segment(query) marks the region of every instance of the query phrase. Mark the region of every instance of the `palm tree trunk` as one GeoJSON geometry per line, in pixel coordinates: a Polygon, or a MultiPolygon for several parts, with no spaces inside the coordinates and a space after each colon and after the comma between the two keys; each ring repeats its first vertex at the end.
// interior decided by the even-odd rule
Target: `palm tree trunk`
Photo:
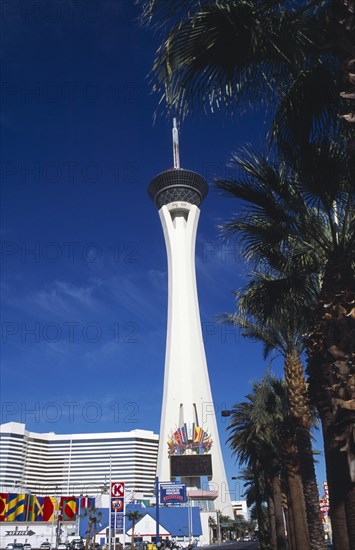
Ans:
{"type": "Polygon", "coordinates": [[[89,517],[88,525],[86,533],[85,548],[85,550],[88,550],[90,541],[90,538],[92,526],[92,522],[89,517]]]}
{"type": "Polygon", "coordinates": [[[355,522],[355,483],[353,488],[347,495],[345,501],[345,511],[348,530],[349,541],[351,550],[355,550],[355,528],[354,530],[355,522]]]}
{"type": "Polygon", "coordinates": [[[306,550],[310,549],[310,542],[308,534],[308,529],[303,492],[302,482],[300,476],[296,474],[289,474],[287,479],[288,483],[290,499],[290,507],[293,521],[295,545],[295,549],[306,550]]]}
{"type": "MultiPolygon", "coordinates": [[[[330,504],[330,510],[335,548],[341,550],[348,550],[355,543],[349,539],[347,517],[351,521],[355,514],[351,508],[352,500],[349,496],[353,489],[354,484],[350,476],[350,465],[347,459],[346,449],[351,449],[353,445],[352,435],[355,418],[354,404],[355,352],[355,317],[354,313],[355,293],[355,284],[351,259],[340,254],[329,259],[325,271],[319,302],[315,312],[312,330],[308,336],[308,370],[310,377],[310,390],[321,417],[324,441],[330,504]],[[349,503],[345,513],[345,502],[349,503]]],[[[351,525],[350,530],[353,534],[354,530],[351,525]]]]}
{"type": "Polygon", "coordinates": [[[96,537],[97,531],[97,523],[95,520],[94,524],[93,541],[93,549],[95,550],[96,537]]]}
{"type": "Polygon", "coordinates": [[[278,475],[274,475],[271,480],[272,489],[273,497],[275,508],[275,518],[276,530],[277,544],[276,546],[277,550],[286,550],[287,546],[285,528],[282,509],[281,488],[280,478],[278,475]]]}
{"type": "Polygon", "coordinates": [[[290,502],[291,498],[290,497],[288,487],[287,490],[287,496],[288,506],[286,512],[286,524],[287,532],[288,546],[288,550],[297,550],[294,525],[292,509],[290,502]]]}
{"type": "Polygon", "coordinates": [[[291,508],[288,508],[286,512],[286,526],[287,532],[288,550],[297,550],[296,542],[295,537],[295,532],[293,523],[292,510],[291,508]]]}
{"type": "Polygon", "coordinates": [[[319,503],[319,495],[315,472],[313,454],[309,429],[311,423],[308,393],[302,362],[298,353],[294,353],[286,354],[284,368],[291,414],[294,420],[296,427],[296,436],[298,451],[298,460],[302,479],[304,499],[307,517],[310,550],[326,550],[326,544],[319,503]]]}
{"type": "Polygon", "coordinates": [[[352,550],[351,543],[349,539],[346,512],[346,500],[349,493],[349,480],[347,462],[345,453],[340,451],[334,447],[334,436],[332,422],[332,413],[330,412],[322,418],[322,423],[324,442],[326,467],[329,492],[329,505],[330,503],[329,515],[331,519],[334,545],[335,550],[352,550]]]}
{"type": "Polygon", "coordinates": [[[272,548],[276,548],[277,544],[276,528],[275,513],[275,508],[273,498],[269,494],[268,501],[268,512],[269,522],[270,536],[270,540],[272,548]]]}
{"type": "Polygon", "coordinates": [[[282,460],[288,500],[288,504],[292,517],[294,530],[295,548],[301,548],[305,550],[310,550],[310,543],[308,533],[308,528],[305,501],[303,493],[303,485],[300,473],[300,460],[296,437],[294,431],[294,424],[291,420],[291,424],[286,425],[282,435],[282,460]]]}
{"type": "Polygon", "coordinates": [[[296,432],[297,442],[300,456],[300,466],[303,484],[303,492],[304,496],[309,529],[310,546],[312,550],[326,550],[325,534],[321,517],[319,499],[319,495],[315,472],[313,454],[309,430],[303,426],[298,426],[296,432]]]}
{"type": "Polygon", "coordinates": [[[349,483],[347,462],[345,453],[334,448],[331,422],[332,420],[332,415],[330,411],[322,420],[323,435],[324,439],[325,458],[329,493],[329,501],[330,505],[329,514],[331,520],[334,546],[334,550],[353,550],[354,546],[349,539],[345,503],[348,492],[347,487],[349,483]]]}
{"type": "Polygon", "coordinates": [[[259,477],[259,472],[257,468],[253,468],[255,483],[255,501],[256,511],[259,528],[259,534],[260,550],[270,550],[270,538],[265,519],[263,512],[262,505],[263,500],[260,486],[259,477]]]}
{"type": "Polygon", "coordinates": [[[132,521],[132,527],[131,544],[131,549],[133,550],[134,548],[134,538],[135,532],[134,534],[135,528],[135,523],[136,522],[132,521]]]}

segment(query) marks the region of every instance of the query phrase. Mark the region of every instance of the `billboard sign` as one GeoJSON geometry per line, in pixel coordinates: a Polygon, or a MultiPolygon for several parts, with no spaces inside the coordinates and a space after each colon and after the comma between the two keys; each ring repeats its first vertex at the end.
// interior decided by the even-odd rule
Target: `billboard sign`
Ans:
{"type": "Polygon", "coordinates": [[[175,482],[167,482],[165,483],[163,482],[159,484],[160,486],[160,504],[178,504],[185,503],[187,500],[186,484],[175,482]]]}
{"type": "Polygon", "coordinates": [[[211,455],[205,454],[203,455],[174,455],[170,456],[170,473],[171,477],[191,477],[212,476],[212,464],[211,455]]]}

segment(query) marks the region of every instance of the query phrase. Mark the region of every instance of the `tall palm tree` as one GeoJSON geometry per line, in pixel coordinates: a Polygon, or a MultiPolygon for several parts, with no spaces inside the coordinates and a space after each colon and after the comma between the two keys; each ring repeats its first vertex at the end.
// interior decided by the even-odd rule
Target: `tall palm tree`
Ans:
{"type": "Polygon", "coordinates": [[[88,517],[88,525],[86,533],[85,550],[88,550],[90,543],[91,538],[93,537],[93,541],[95,544],[95,538],[97,530],[97,526],[100,522],[102,518],[102,512],[93,505],[91,505],[87,508],[83,508],[81,517],[88,517]],[[93,530],[93,535],[92,533],[93,530]]]}
{"type": "MultiPolygon", "coordinates": [[[[276,351],[284,357],[284,372],[287,389],[287,396],[293,430],[296,436],[295,443],[287,433],[286,451],[295,458],[287,460],[287,475],[295,523],[295,534],[299,548],[325,549],[325,541],[319,504],[319,496],[313,458],[310,430],[312,419],[306,383],[301,358],[304,347],[304,334],[308,326],[304,297],[300,304],[298,297],[294,304],[295,297],[292,292],[286,294],[285,277],[259,272],[249,282],[245,290],[237,293],[237,313],[220,316],[220,321],[230,323],[242,329],[243,336],[264,342],[264,358],[267,358],[272,351],[276,351]],[[285,299],[284,307],[280,307],[276,318],[271,315],[269,304],[285,299]],[[303,511],[304,505],[307,512],[309,540],[303,524],[303,511]],[[304,500],[299,498],[299,472],[302,478],[301,489],[304,494],[304,500]],[[296,444],[295,452],[289,450],[296,444]]],[[[309,309],[314,303],[314,298],[317,292],[317,282],[310,278],[307,282],[311,300],[308,305],[309,309]]]]}
{"type": "Polygon", "coordinates": [[[125,514],[128,520],[131,521],[131,548],[132,550],[135,548],[134,541],[135,531],[135,527],[136,523],[144,516],[138,511],[140,510],[136,510],[134,511],[130,511],[125,514]]]}
{"type": "MultiPolygon", "coordinates": [[[[219,187],[242,201],[245,207],[237,218],[224,225],[225,232],[239,234],[244,256],[258,265],[275,266],[285,274],[284,280],[294,293],[307,296],[307,286],[303,283],[309,276],[319,279],[320,289],[315,308],[307,313],[310,321],[307,337],[308,374],[312,400],[317,407],[322,423],[330,498],[330,508],[336,548],[348,550],[354,542],[354,500],[355,486],[353,428],[355,420],[354,393],[355,276],[354,263],[355,231],[355,168],[342,144],[324,142],[304,150],[296,170],[284,164],[271,163],[264,157],[255,154],[234,156],[233,165],[239,170],[240,176],[233,180],[219,182],[219,187]]],[[[278,316],[283,300],[268,304],[273,317],[278,316]]]]}
{"type": "MultiPolygon", "coordinates": [[[[339,92],[343,89],[340,45],[352,37],[353,23],[343,26],[341,39],[334,29],[333,21],[342,22],[337,5],[353,6],[353,0],[310,0],[304,3],[269,0],[255,2],[251,0],[213,1],[173,0],[143,0],[144,9],[143,16],[148,22],[156,20],[164,35],[153,70],[156,86],[165,99],[169,110],[185,115],[197,106],[205,110],[225,108],[231,112],[245,108],[251,103],[262,105],[276,102],[277,107],[271,132],[280,153],[299,174],[309,173],[305,190],[307,201],[300,200],[301,211],[298,220],[301,239],[315,229],[310,239],[306,238],[300,258],[307,263],[306,254],[318,247],[321,262],[313,253],[311,261],[318,263],[322,278],[322,289],[308,344],[309,368],[314,398],[320,408],[325,442],[332,514],[335,536],[335,544],[346,550],[355,536],[353,443],[351,410],[353,406],[353,360],[352,333],[353,271],[349,264],[353,247],[348,247],[353,237],[353,216],[349,196],[355,192],[349,188],[350,177],[345,191],[334,168],[343,176],[347,160],[342,154],[344,162],[324,162],[330,147],[322,138],[339,133],[339,92]],[[346,451],[349,464],[342,479],[339,473],[346,451]],[[341,340],[340,331],[335,331],[332,319],[339,328],[342,321],[347,336],[341,340]],[[342,228],[338,231],[339,211],[342,228]],[[318,200],[322,206],[318,215],[318,200]],[[301,156],[303,165],[298,165],[301,156]]],[[[274,239],[273,227],[262,236],[274,239]]],[[[297,213],[295,202],[290,210],[297,213]]],[[[287,224],[287,216],[280,223],[287,224]]],[[[299,199],[294,192],[293,200],[299,199]]]]}
{"type": "MultiPolygon", "coordinates": [[[[247,396],[249,401],[237,404],[233,407],[230,423],[228,427],[231,431],[231,435],[228,440],[235,455],[239,458],[241,464],[246,464],[253,470],[255,477],[261,469],[264,475],[265,482],[270,498],[272,498],[275,512],[276,536],[276,549],[280,550],[286,547],[286,542],[281,502],[280,465],[279,441],[277,428],[280,427],[280,417],[284,416],[285,411],[284,407],[274,407],[277,403],[277,396],[274,390],[277,382],[267,375],[261,383],[254,383],[252,394],[247,396]],[[274,402],[271,411],[270,407],[270,401],[274,402]]],[[[256,483],[255,489],[260,491],[256,483]]],[[[262,500],[259,498],[259,507],[262,500]]]]}
{"type": "Polygon", "coordinates": [[[251,516],[251,519],[257,521],[259,529],[259,538],[262,550],[270,550],[276,546],[276,534],[274,521],[270,521],[269,509],[265,505],[264,503],[267,499],[264,476],[263,472],[259,466],[252,463],[253,466],[242,468],[242,474],[238,477],[243,480],[245,490],[244,494],[248,508],[252,508],[255,514],[251,516]],[[273,535],[271,532],[273,529],[273,535]]]}

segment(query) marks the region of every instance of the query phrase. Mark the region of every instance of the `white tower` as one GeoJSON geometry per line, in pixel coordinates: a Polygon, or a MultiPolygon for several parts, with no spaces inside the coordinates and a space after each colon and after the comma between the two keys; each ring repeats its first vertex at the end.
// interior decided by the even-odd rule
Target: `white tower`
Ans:
{"type": "Polygon", "coordinates": [[[207,182],[197,173],[180,169],[177,128],[174,120],[173,136],[174,154],[174,168],[161,173],[152,180],[148,189],[149,194],[158,208],[166,245],[168,261],[168,314],[163,397],[160,430],[157,472],[160,481],[179,479],[187,484],[190,499],[204,501],[204,507],[211,511],[220,510],[222,514],[233,516],[231,504],[220,445],[207,367],[200,320],[195,271],[195,242],[200,211],[199,206],[208,192],[207,182]]]}

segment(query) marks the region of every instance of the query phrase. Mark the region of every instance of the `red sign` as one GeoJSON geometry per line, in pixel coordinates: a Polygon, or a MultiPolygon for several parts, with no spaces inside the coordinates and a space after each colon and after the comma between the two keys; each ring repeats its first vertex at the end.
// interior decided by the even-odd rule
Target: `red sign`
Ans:
{"type": "Polygon", "coordinates": [[[124,482],[112,482],[111,485],[111,497],[113,498],[120,497],[124,497],[124,482]]]}
{"type": "Polygon", "coordinates": [[[123,512],[124,510],[124,498],[112,498],[111,501],[111,509],[117,512],[123,512]]]}
{"type": "Polygon", "coordinates": [[[327,513],[329,510],[329,504],[327,500],[328,499],[321,498],[319,502],[320,502],[320,509],[322,513],[327,513]]]}

